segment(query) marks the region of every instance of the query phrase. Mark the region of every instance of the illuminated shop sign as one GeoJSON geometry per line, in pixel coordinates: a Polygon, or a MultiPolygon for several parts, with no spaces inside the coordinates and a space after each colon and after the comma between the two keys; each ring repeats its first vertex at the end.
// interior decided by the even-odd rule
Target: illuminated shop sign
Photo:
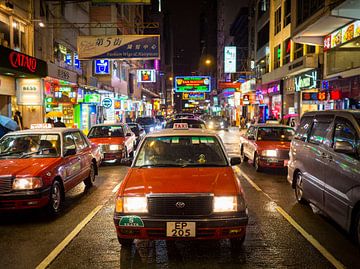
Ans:
{"type": "Polygon", "coordinates": [[[355,21],[335,31],[328,35],[324,38],[324,51],[329,50],[327,49],[333,48],[349,41],[355,38],[360,36],[360,21],[355,21]]]}
{"type": "Polygon", "coordinates": [[[301,91],[301,89],[313,89],[317,88],[317,72],[318,71],[314,70],[295,77],[295,90],[297,91],[301,91]]]}
{"type": "Polygon", "coordinates": [[[226,46],[224,49],[224,73],[236,73],[236,47],[234,46],[226,46]]]}
{"type": "Polygon", "coordinates": [[[248,95],[243,95],[243,104],[250,104],[250,96],[248,95]]]}
{"type": "Polygon", "coordinates": [[[98,75],[109,75],[110,73],[110,61],[108,60],[104,60],[100,59],[102,60],[96,60],[94,61],[95,69],[95,74],[98,75]]]}
{"type": "Polygon", "coordinates": [[[271,94],[275,94],[280,93],[280,85],[278,84],[271,86],[270,87],[258,90],[256,91],[262,94],[263,95],[271,94]]]}
{"type": "Polygon", "coordinates": [[[46,62],[41,60],[19,52],[10,49],[2,46],[0,46],[0,68],[5,69],[13,74],[18,72],[32,75],[38,77],[47,77],[47,66],[46,62]]]}
{"type": "Polygon", "coordinates": [[[141,70],[137,70],[137,81],[142,83],[151,82],[156,82],[156,78],[155,69],[139,69],[141,70]]]}
{"type": "Polygon", "coordinates": [[[318,101],[335,100],[339,100],[342,98],[341,91],[342,90],[334,90],[330,91],[312,92],[303,92],[302,95],[302,100],[305,101],[318,101]]]}
{"type": "Polygon", "coordinates": [[[36,106],[43,105],[43,92],[42,81],[39,79],[17,79],[16,81],[17,103],[20,105],[31,105],[36,106]]]}
{"type": "Polygon", "coordinates": [[[100,94],[86,94],[85,93],[84,98],[85,103],[100,103],[101,98],[100,94]]]}
{"type": "Polygon", "coordinates": [[[201,92],[185,92],[183,93],[182,94],[182,99],[185,100],[205,100],[205,93],[201,92]]]}
{"type": "Polygon", "coordinates": [[[102,106],[107,109],[111,108],[113,106],[113,102],[114,103],[112,98],[104,98],[102,101],[102,106]]]}
{"type": "Polygon", "coordinates": [[[74,65],[76,68],[80,68],[80,62],[78,56],[78,54],[76,53],[74,53],[74,65]]]}
{"type": "Polygon", "coordinates": [[[218,88],[222,90],[224,89],[233,88],[237,90],[235,91],[240,91],[240,88],[242,84],[238,82],[229,82],[219,81],[218,84],[218,88]]]}
{"type": "Polygon", "coordinates": [[[207,76],[188,76],[190,77],[182,76],[178,76],[180,77],[175,77],[175,92],[210,92],[211,90],[211,77],[207,76]]]}

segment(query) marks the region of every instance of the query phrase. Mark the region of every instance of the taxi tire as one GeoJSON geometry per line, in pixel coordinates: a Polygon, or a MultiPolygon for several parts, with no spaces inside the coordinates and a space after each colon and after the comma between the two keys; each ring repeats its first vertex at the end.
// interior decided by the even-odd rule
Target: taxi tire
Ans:
{"type": "Polygon", "coordinates": [[[85,183],[86,187],[92,187],[94,184],[96,173],[95,165],[92,161],[90,168],[90,172],[88,177],[84,180],[84,185],[85,183]]]}
{"type": "Polygon", "coordinates": [[[59,213],[62,210],[64,197],[63,190],[63,189],[59,181],[57,180],[55,180],[52,185],[50,191],[50,197],[49,202],[47,206],[47,210],[51,215],[55,215],[59,213]]]}
{"type": "Polygon", "coordinates": [[[132,239],[126,239],[118,237],[118,240],[121,245],[121,246],[126,248],[127,247],[131,247],[132,244],[134,240],[132,239]]]}
{"type": "Polygon", "coordinates": [[[234,238],[230,239],[231,250],[237,250],[241,249],[242,246],[245,240],[245,236],[244,236],[240,238],[234,238]]]}
{"type": "Polygon", "coordinates": [[[260,165],[260,157],[255,153],[253,162],[255,169],[256,172],[260,172],[262,171],[262,167],[260,165]]]}

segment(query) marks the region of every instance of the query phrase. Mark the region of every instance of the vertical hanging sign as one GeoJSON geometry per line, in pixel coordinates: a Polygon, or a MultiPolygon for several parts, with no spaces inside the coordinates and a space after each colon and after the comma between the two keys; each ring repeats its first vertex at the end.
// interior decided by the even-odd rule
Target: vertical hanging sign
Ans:
{"type": "Polygon", "coordinates": [[[227,73],[236,73],[236,47],[234,46],[226,46],[224,49],[224,72],[227,73]]]}

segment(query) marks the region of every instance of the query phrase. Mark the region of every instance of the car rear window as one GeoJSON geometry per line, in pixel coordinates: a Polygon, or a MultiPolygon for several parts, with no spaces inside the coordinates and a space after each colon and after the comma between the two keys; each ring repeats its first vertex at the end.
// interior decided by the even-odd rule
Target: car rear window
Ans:
{"type": "Polygon", "coordinates": [[[165,136],[163,137],[148,137],[143,143],[135,161],[135,167],[151,166],[158,167],[172,167],[205,166],[211,167],[212,166],[226,166],[228,165],[226,157],[220,143],[216,137],[212,136],[165,136]]]}
{"type": "Polygon", "coordinates": [[[285,141],[289,142],[291,141],[293,137],[295,132],[292,128],[276,127],[259,127],[258,129],[257,136],[257,140],[260,141],[285,141]]]}
{"type": "Polygon", "coordinates": [[[154,119],[152,118],[137,118],[136,121],[138,123],[141,125],[150,125],[155,123],[154,119]]]}
{"type": "Polygon", "coordinates": [[[92,127],[88,135],[88,138],[95,138],[114,137],[124,137],[124,133],[123,128],[122,126],[94,126],[96,127],[92,127]]]}

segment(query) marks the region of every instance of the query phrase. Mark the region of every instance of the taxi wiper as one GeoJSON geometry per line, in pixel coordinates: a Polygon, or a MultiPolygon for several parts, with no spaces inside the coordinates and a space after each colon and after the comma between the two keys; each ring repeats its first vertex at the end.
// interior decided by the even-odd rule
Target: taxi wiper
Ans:
{"type": "Polygon", "coordinates": [[[172,164],[165,163],[161,164],[147,164],[139,166],[135,166],[138,168],[155,167],[183,167],[183,165],[179,164],[172,164]]]}
{"type": "Polygon", "coordinates": [[[0,157],[8,156],[22,153],[22,151],[9,151],[11,152],[6,152],[0,153],[0,157]]]}
{"type": "Polygon", "coordinates": [[[211,163],[199,164],[201,163],[192,163],[185,166],[200,167],[225,167],[228,165],[223,164],[211,163]]]}

